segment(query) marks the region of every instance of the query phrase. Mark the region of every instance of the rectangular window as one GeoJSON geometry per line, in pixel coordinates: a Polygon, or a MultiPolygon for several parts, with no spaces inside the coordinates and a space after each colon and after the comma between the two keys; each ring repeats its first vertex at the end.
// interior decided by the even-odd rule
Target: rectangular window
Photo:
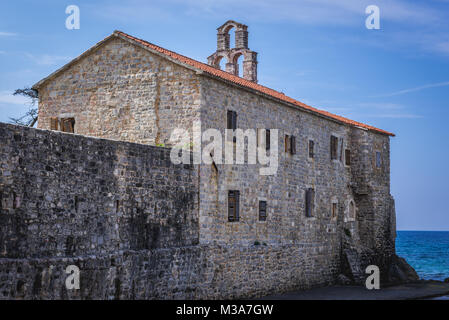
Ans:
{"type": "Polygon", "coordinates": [[[285,135],[285,152],[293,155],[296,154],[296,138],[295,136],[285,135]]]}
{"type": "Polygon", "coordinates": [[[265,201],[259,201],[259,221],[266,221],[267,215],[267,202],[265,201]]]}
{"type": "Polygon", "coordinates": [[[73,118],[62,118],[61,121],[61,131],[69,133],[74,133],[75,123],[75,119],[73,118]]]}
{"type": "Polygon", "coordinates": [[[309,141],[309,158],[314,158],[314,141],[310,140],[309,141]]]}
{"type": "Polygon", "coordinates": [[[381,153],[377,151],[376,154],[376,166],[377,168],[381,168],[382,164],[381,153]]]}
{"type": "Polygon", "coordinates": [[[305,213],[306,217],[313,217],[314,201],[315,193],[314,189],[310,188],[306,190],[305,197],[305,213]]]}
{"type": "Polygon", "coordinates": [[[235,111],[229,110],[227,112],[227,129],[232,130],[233,130],[233,134],[232,135],[234,144],[236,142],[236,138],[234,135],[234,130],[238,129],[237,128],[237,114],[235,111]]]}
{"type": "Polygon", "coordinates": [[[330,146],[331,146],[330,150],[331,154],[331,160],[335,160],[337,159],[338,143],[338,138],[334,136],[331,136],[331,142],[330,146]]]}
{"type": "Polygon", "coordinates": [[[268,129],[266,129],[266,135],[265,139],[266,147],[266,151],[270,150],[270,130],[268,129]]]}
{"type": "Polygon", "coordinates": [[[236,190],[229,190],[228,193],[228,221],[231,222],[239,221],[239,203],[240,191],[236,190]]]}
{"type": "Polygon", "coordinates": [[[229,110],[227,112],[227,129],[233,130],[237,129],[237,114],[235,111],[229,110]]]}
{"type": "Polygon", "coordinates": [[[50,129],[53,130],[58,130],[58,123],[59,121],[57,117],[52,117],[50,120],[50,129]]]}
{"type": "Polygon", "coordinates": [[[331,215],[332,213],[332,218],[338,217],[337,216],[337,203],[333,202],[335,203],[332,203],[332,211],[331,215]]]}
{"type": "Polygon", "coordinates": [[[345,164],[346,166],[350,166],[351,164],[351,153],[349,149],[345,149],[345,164]]]}
{"type": "Polygon", "coordinates": [[[285,151],[287,154],[290,150],[290,137],[289,135],[285,135],[285,151]]]}
{"type": "Polygon", "coordinates": [[[290,139],[290,153],[293,155],[297,154],[296,153],[296,138],[295,136],[291,136],[290,139]]]}

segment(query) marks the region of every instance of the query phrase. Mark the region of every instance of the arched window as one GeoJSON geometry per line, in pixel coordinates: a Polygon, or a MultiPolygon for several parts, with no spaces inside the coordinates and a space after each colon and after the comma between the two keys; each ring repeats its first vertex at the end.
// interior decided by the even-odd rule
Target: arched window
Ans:
{"type": "Polygon", "coordinates": [[[235,66],[235,75],[240,76],[238,77],[243,77],[243,63],[244,57],[243,59],[243,54],[244,53],[238,52],[234,55],[233,60],[233,62],[235,66]]]}
{"type": "Polygon", "coordinates": [[[349,211],[348,209],[349,219],[351,220],[355,220],[356,218],[356,209],[355,204],[353,200],[352,199],[349,203],[349,211]]]}

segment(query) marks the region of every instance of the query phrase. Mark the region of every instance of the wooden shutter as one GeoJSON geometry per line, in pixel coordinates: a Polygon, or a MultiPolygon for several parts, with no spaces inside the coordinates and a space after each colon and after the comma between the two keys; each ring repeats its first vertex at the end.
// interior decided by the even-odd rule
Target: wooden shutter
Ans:
{"type": "Polygon", "coordinates": [[[291,136],[290,149],[291,154],[294,155],[296,154],[296,138],[295,136],[291,136]]]}
{"type": "Polygon", "coordinates": [[[266,221],[267,216],[266,212],[267,208],[267,204],[266,201],[259,201],[259,221],[266,221]]]}
{"type": "Polygon", "coordinates": [[[237,129],[237,114],[234,110],[232,113],[232,128],[233,130],[237,129]]]}
{"type": "Polygon", "coordinates": [[[236,190],[238,191],[234,191],[235,193],[235,221],[239,221],[239,205],[240,195],[240,191],[236,190]]]}
{"type": "Polygon", "coordinates": [[[343,160],[343,149],[344,141],[342,137],[340,140],[340,162],[344,161],[343,160]]]}
{"type": "Polygon", "coordinates": [[[61,121],[61,131],[69,133],[73,133],[73,118],[62,118],[61,121]]]}
{"type": "Polygon", "coordinates": [[[232,190],[228,191],[228,221],[231,222],[235,221],[235,208],[236,204],[235,200],[235,195],[234,191],[230,191],[232,190]]]}
{"type": "Polygon", "coordinates": [[[289,135],[285,135],[285,151],[286,153],[289,152],[290,148],[289,143],[290,145],[290,137],[289,135]]]}
{"type": "Polygon", "coordinates": [[[337,159],[338,138],[334,136],[331,136],[331,158],[332,160],[337,159]]]}
{"type": "Polygon", "coordinates": [[[266,137],[265,141],[266,145],[266,149],[267,151],[270,150],[270,130],[268,129],[266,129],[266,137]]]}
{"type": "Polygon", "coordinates": [[[50,129],[53,130],[58,130],[58,118],[56,117],[51,117],[50,120],[50,129]]]}
{"type": "Polygon", "coordinates": [[[228,221],[231,222],[235,221],[239,221],[239,204],[240,192],[237,190],[229,190],[228,193],[228,221]]]}

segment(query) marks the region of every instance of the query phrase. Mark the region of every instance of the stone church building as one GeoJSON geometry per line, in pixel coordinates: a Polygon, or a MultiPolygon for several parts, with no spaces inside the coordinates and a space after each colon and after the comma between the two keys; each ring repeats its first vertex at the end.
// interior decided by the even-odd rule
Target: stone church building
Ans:
{"type": "Polygon", "coordinates": [[[392,133],[314,108],[258,83],[257,76],[258,54],[248,48],[248,27],[232,20],[218,28],[216,51],[203,63],[119,31],[115,32],[33,87],[39,94],[38,130],[1,124],[0,131],[7,139],[1,148],[0,198],[2,203],[0,221],[0,274],[8,279],[0,288],[0,297],[31,298],[167,299],[242,298],[333,284],[343,279],[361,284],[366,277],[365,268],[372,263],[380,267],[383,282],[396,279],[400,267],[395,267],[395,203],[390,193],[390,138],[392,133]],[[264,147],[268,153],[274,137],[278,140],[278,168],[275,175],[259,175],[260,164],[174,164],[170,162],[170,148],[179,141],[173,141],[172,131],[180,128],[191,132],[194,122],[200,122],[202,131],[211,128],[220,130],[255,129],[264,137],[264,147]],[[75,291],[64,288],[66,265],[78,265],[81,273],[81,288],[75,291]],[[235,32],[235,44],[230,44],[230,32],[235,32]],[[219,70],[222,59],[226,70],[219,70]],[[269,132],[276,129],[277,137],[269,132]]]}

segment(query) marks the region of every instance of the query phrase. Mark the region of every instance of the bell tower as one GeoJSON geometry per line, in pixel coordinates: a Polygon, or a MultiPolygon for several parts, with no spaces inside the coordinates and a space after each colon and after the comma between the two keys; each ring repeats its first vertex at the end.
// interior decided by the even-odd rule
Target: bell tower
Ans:
{"type": "Polygon", "coordinates": [[[208,57],[208,64],[216,68],[220,69],[220,62],[223,58],[226,59],[226,64],[225,71],[237,76],[243,77],[245,79],[257,83],[257,53],[248,49],[248,33],[246,25],[230,20],[217,29],[217,50],[215,53],[208,57]],[[230,36],[229,32],[234,28],[235,36],[235,43],[233,48],[231,48],[230,40],[230,36]],[[243,55],[243,75],[239,75],[239,71],[238,58],[243,55]]]}

